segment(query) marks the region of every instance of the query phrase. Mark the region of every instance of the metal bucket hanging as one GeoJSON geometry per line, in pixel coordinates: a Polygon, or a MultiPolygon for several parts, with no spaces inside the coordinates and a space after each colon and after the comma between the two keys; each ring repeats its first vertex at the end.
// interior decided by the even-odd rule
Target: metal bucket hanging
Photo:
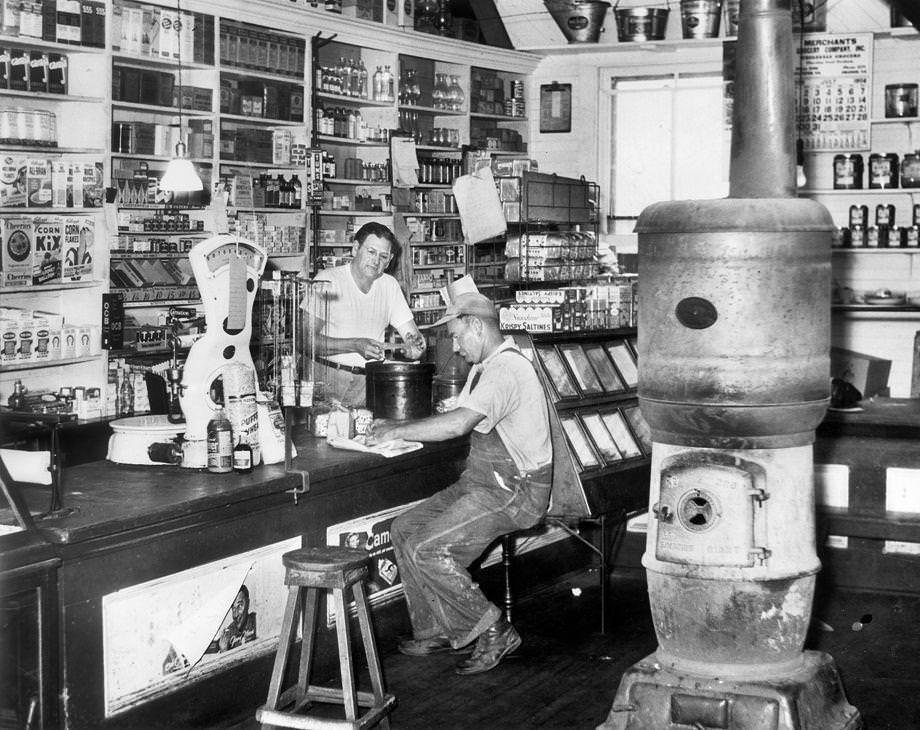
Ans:
{"type": "Polygon", "coordinates": [[[619,0],[614,7],[614,13],[616,18],[618,41],[623,42],[639,42],[663,40],[665,36],[670,9],[669,1],[666,8],[646,7],[619,8],[619,0]]]}
{"type": "Polygon", "coordinates": [[[544,0],[545,5],[569,43],[578,43],[582,42],[593,43],[598,42],[610,4],[599,0],[544,0]]]}

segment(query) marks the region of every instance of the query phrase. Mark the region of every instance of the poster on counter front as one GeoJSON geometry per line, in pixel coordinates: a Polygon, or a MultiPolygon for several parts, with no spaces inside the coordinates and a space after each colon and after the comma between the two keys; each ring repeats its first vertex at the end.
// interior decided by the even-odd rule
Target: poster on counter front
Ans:
{"type": "Polygon", "coordinates": [[[872,70],[873,38],[872,33],[856,34],[839,34],[805,33],[795,45],[796,128],[806,151],[849,151],[870,149],[870,82],[872,70]]]}
{"type": "MultiPolygon", "coordinates": [[[[390,537],[390,527],[395,518],[420,502],[420,500],[326,527],[326,542],[327,546],[347,547],[367,550],[369,559],[369,573],[364,583],[371,606],[396,599],[403,594],[399,571],[390,537]]],[[[333,607],[330,600],[327,604],[327,627],[335,624],[333,607]]],[[[354,613],[354,604],[350,603],[349,609],[354,613]]]]}
{"type": "Polygon", "coordinates": [[[109,717],[253,657],[275,651],[280,633],[286,593],[281,555],[301,547],[301,537],[295,537],[116,591],[102,597],[105,715],[109,717]]]}

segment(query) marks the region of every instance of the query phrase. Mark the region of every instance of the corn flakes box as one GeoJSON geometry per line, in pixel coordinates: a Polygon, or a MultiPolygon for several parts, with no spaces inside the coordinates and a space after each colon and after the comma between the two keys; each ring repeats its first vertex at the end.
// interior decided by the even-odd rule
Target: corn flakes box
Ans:
{"type": "Polygon", "coordinates": [[[72,216],[63,219],[62,266],[62,278],[64,282],[71,282],[91,279],[93,274],[94,256],[95,223],[92,218],[85,216],[72,216]]]}

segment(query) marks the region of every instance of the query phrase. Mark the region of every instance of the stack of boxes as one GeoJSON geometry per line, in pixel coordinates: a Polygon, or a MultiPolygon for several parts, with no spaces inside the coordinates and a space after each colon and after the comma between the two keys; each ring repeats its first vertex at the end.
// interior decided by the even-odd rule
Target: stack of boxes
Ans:
{"type": "Polygon", "coordinates": [[[175,9],[125,2],[115,4],[113,16],[113,47],[123,53],[177,60],[181,57],[182,61],[210,64],[214,62],[214,21],[212,16],[184,12],[180,15],[175,9]]]}
{"type": "Polygon", "coordinates": [[[75,324],[65,321],[63,315],[41,311],[9,307],[0,307],[0,365],[26,364],[93,356],[101,353],[100,325],[75,324]]]}
{"type": "Polygon", "coordinates": [[[2,30],[3,34],[35,38],[53,42],[101,48],[105,47],[105,33],[106,3],[102,0],[34,0],[22,2],[7,2],[7,12],[3,14],[3,26],[2,30]]]}

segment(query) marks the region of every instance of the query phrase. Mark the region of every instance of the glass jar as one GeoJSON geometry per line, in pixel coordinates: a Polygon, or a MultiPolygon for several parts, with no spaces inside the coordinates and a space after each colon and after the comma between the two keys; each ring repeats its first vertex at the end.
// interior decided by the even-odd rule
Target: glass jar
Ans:
{"type": "Polygon", "coordinates": [[[918,113],[918,83],[906,83],[904,84],[885,85],[885,118],[915,117],[918,113]]]}
{"type": "Polygon", "coordinates": [[[891,153],[872,153],[869,158],[869,189],[882,189],[897,188],[899,181],[899,159],[897,154],[891,153]]]}
{"type": "Polygon", "coordinates": [[[432,106],[439,109],[446,109],[448,104],[449,90],[447,79],[447,75],[443,73],[435,73],[435,82],[432,91],[432,106]]]}
{"type": "Polygon", "coordinates": [[[920,187],[920,151],[908,153],[903,156],[901,167],[901,186],[905,188],[913,188],[920,187]]]}
{"type": "Polygon", "coordinates": [[[459,76],[455,75],[450,75],[450,83],[448,89],[449,108],[454,111],[462,111],[466,99],[465,94],[459,82],[459,76]]]}
{"type": "Polygon", "coordinates": [[[833,160],[833,185],[834,189],[863,189],[863,157],[859,154],[837,154],[833,160]]]}

